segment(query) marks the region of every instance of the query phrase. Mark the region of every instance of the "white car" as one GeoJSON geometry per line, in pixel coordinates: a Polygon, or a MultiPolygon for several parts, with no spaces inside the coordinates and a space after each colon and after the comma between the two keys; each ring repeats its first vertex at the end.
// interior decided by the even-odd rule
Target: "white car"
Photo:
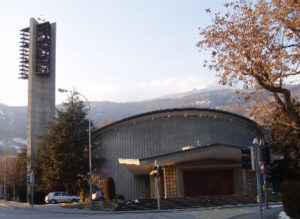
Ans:
{"type": "Polygon", "coordinates": [[[49,203],[53,204],[61,202],[77,202],[81,199],[79,197],[75,196],[68,195],[66,192],[51,192],[45,197],[45,201],[47,204],[49,203]]]}

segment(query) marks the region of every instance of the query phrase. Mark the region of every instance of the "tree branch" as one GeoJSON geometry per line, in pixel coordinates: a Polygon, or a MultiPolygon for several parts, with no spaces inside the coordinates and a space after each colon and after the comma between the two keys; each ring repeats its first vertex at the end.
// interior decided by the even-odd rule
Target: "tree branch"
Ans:
{"type": "Polygon", "coordinates": [[[290,91],[284,88],[280,87],[276,87],[268,85],[257,75],[254,75],[254,77],[259,85],[266,90],[272,93],[273,93],[274,96],[276,101],[281,107],[293,120],[296,124],[299,129],[300,127],[300,119],[299,112],[297,112],[296,107],[293,103],[290,91]],[[278,93],[283,94],[284,102],[282,100],[279,96],[278,93]]]}

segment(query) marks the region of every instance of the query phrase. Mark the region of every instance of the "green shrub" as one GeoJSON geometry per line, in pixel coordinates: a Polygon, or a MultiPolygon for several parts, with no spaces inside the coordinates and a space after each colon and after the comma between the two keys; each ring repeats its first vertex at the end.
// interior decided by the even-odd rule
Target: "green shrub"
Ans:
{"type": "Polygon", "coordinates": [[[116,192],[115,185],[114,181],[112,177],[107,177],[106,179],[105,177],[103,184],[103,188],[104,196],[105,200],[109,200],[110,201],[114,199],[116,195],[116,192]]]}
{"type": "Polygon", "coordinates": [[[282,183],[281,191],[282,193],[282,198],[283,206],[284,210],[288,216],[294,219],[300,219],[300,182],[296,182],[286,181],[282,183]]]}

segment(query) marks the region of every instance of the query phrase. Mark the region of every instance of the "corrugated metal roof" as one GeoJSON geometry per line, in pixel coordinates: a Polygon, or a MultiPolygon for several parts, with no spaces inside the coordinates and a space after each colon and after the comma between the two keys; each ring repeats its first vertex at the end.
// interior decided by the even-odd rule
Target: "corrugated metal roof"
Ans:
{"type": "MultiPolygon", "coordinates": [[[[248,118],[244,117],[240,115],[225,111],[213,109],[205,108],[174,108],[172,109],[166,109],[153,111],[136,115],[122,119],[118,121],[105,126],[97,129],[93,131],[93,135],[109,129],[114,127],[115,126],[121,125],[129,122],[132,120],[134,123],[134,120],[141,119],[144,117],[155,116],[162,114],[173,113],[177,113],[175,112],[181,113],[182,116],[184,116],[186,112],[190,112],[207,113],[213,114],[213,113],[235,118],[238,120],[242,120],[249,124],[253,126],[259,127],[259,125],[254,121],[248,118]]],[[[168,117],[166,116],[168,115],[164,116],[162,117],[168,117]]]]}

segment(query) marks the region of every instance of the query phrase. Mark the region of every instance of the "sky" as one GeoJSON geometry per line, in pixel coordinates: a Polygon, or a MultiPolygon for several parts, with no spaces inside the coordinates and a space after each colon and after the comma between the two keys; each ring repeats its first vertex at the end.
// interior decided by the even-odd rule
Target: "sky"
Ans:
{"type": "MultiPolygon", "coordinates": [[[[191,0],[54,0],[0,0],[0,22],[1,26],[0,47],[1,78],[0,83],[0,103],[11,106],[26,106],[28,99],[28,80],[19,79],[20,43],[20,30],[29,26],[29,19],[42,17],[51,23],[56,23],[57,27],[56,44],[56,88],[71,90],[75,89],[90,101],[103,101],[124,102],[141,101],[166,95],[217,86],[219,82],[214,73],[203,67],[204,59],[208,57],[208,53],[200,52],[196,45],[201,38],[199,34],[199,27],[204,28],[212,23],[210,16],[205,11],[208,7],[214,12],[224,12],[223,0],[213,1],[191,0]]],[[[66,100],[66,94],[56,92],[56,105],[66,100]]]]}

